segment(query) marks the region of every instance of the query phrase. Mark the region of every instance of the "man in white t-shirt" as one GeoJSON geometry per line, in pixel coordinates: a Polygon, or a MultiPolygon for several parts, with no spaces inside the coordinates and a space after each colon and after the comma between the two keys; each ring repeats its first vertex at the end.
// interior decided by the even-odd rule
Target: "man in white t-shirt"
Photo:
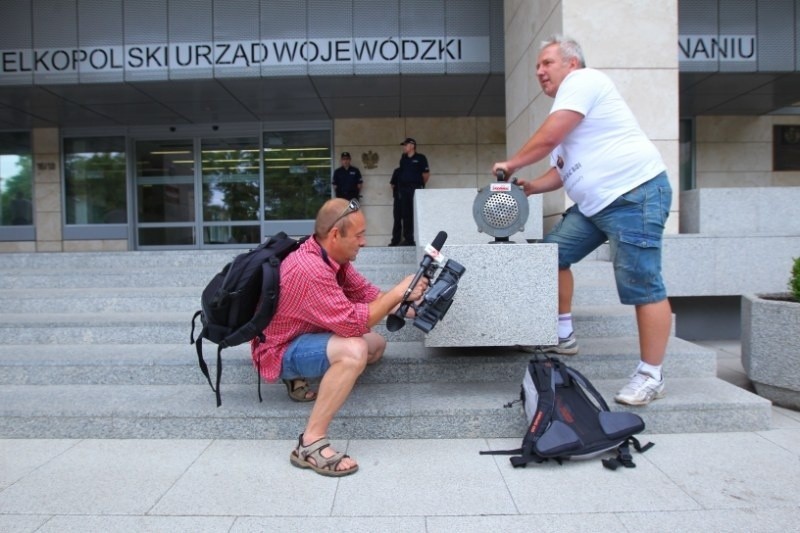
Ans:
{"type": "Polygon", "coordinates": [[[520,168],[550,157],[551,168],[535,180],[517,180],[527,195],[550,192],[563,186],[575,204],[565,212],[560,222],[545,236],[544,241],[558,244],[559,317],[557,345],[542,347],[546,352],[572,356],[579,351],[573,329],[571,311],[574,282],[570,267],[605,242],[609,242],[621,304],[635,305],[638,328],[641,360],[629,383],[615,397],[616,402],[642,406],[664,395],[664,382],[661,369],[671,328],[672,313],[661,274],[661,249],[664,226],[669,213],[672,194],[664,163],[657,149],[647,137],[610,79],[602,72],[586,67],[580,45],[571,39],[556,35],[542,44],[537,63],[537,76],[544,93],[555,99],[550,114],[522,148],[510,160],[494,163],[493,174],[502,169],[508,177],[520,168]]]}

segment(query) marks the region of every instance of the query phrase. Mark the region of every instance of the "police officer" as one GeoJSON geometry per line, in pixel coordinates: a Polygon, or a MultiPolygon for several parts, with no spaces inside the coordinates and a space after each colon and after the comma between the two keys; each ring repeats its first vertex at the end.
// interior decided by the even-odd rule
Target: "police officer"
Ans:
{"type": "Polygon", "coordinates": [[[363,181],[360,171],[357,167],[351,166],[351,157],[349,152],[341,152],[341,166],[335,170],[332,179],[335,195],[338,198],[343,198],[348,200],[360,198],[360,193],[363,181]]]}
{"type": "Polygon", "coordinates": [[[414,218],[413,207],[415,190],[424,188],[430,176],[427,158],[422,154],[416,152],[416,140],[409,137],[402,142],[403,150],[399,165],[400,170],[397,182],[397,190],[399,199],[404,241],[400,244],[410,246],[415,246],[414,233],[414,218]]]}
{"type": "Polygon", "coordinates": [[[392,191],[393,203],[393,225],[391,241],[390,241],[389,246],[397,246],[401,243],[402,229],[402,224],[401,207],[399,197],[398,182],[401,170],[400,167],[394,169],[390,182],[390,186],[392,191]]]}

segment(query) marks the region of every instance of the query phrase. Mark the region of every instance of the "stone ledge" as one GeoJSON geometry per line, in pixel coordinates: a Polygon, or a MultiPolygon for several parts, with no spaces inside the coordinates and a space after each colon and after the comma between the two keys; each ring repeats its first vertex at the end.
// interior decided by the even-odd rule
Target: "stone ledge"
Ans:
{"type": "Polygon", "coordinates": [[[721,235],[682,234],[665,236],[663,248],[663,272],[669,296],[736,296],[753,292],[785,292],[794,258],[800,252],[800,234],[769,235],[763,234],[721,235]]]}
{"type": "Polygon", "coordinates": [[[696,233],[720,235],[738,235],[752,233],[783,234],[800,234],[800,219],[796,215],[796,207],[800,201],[800,187],[728,187],[726,188],[703,188],[680,192],[681,215],[680,220],[681,233],[696,233]]]}

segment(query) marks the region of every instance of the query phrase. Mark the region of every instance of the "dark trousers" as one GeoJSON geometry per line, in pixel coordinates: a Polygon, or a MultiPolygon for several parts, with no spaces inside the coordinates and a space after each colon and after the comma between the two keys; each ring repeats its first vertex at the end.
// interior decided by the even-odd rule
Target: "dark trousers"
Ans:
{"type": "Polygon", "coordinates": [[[415,188],[401,188],[399,192],[400,208],[402,224],[402,230],[404,241],[407,243],[414,243],[414,212],[413,212],[415,188]]]}
{"type": "Polygon", "coordinates": [[[336,197],[339,198],[343,198],[348,200],[357,199],[359,198],[359,193],[356,189],[356,191],[345,191],[341,193],[340,194],[337,190],[336,197]]]}
{"type": "Polygon", "coordinates": [[[401,205],[400,200],[398,195],[393,196],[393,224],[391,242],[394,244],[399,244],[401,240],[402,224],[401,205]]]}

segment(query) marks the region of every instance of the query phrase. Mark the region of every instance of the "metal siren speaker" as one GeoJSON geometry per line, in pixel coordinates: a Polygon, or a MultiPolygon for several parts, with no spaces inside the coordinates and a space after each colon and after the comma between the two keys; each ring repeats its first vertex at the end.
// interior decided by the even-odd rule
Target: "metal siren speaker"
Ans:
{"type": "Polygon", "coordinates": [[[479,232],[487,234],[495,238],[494,242],[508,242],[511,235],[523,230],[529,215],[529,205],[526,196],[519,185],[499,180],[479,189],[473,205],[473,215],[479,232]]]}

